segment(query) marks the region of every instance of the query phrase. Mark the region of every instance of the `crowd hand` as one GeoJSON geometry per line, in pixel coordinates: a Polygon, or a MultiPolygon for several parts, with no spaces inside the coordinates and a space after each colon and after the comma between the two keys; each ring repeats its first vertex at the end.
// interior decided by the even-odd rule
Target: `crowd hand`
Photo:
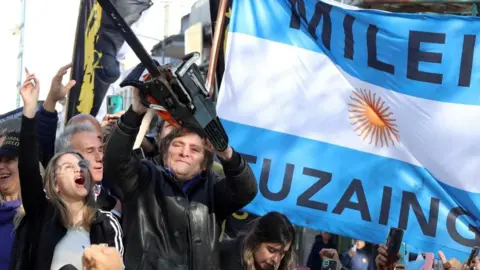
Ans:
{"type": "Polygon", "coordinates": [[[329,259],[331,259],[339,261],[339,256],[337,250],[333,249],[322,249],[319,253],[322,260],[326,258],[329,259]]]}
{"type": "Polygon", "coordinates": [[[322,260],[326,259],[330,259],[335,260],[338,262],[338,269],[342,269],[343,268],[341,264],[337,250],[333,249],[322,249],[319,253],[322,260]]]}
{"type": "Polygon", "coordinates": [[[386,270],[395,269],[397,262],[400,258],[401,256],[398,252],[397,256],[397,260],[391,264],[389,265],[387,265],[387,256],[388,258],[387,247],[384,245],[380,245],[380,246],[378,249],[378,254],[375,260],[376,266],[377,269],[382,270],[386,270]]]}
{"type": "Polygon", "coordinates": [[[138,88],[134,87],[133,86],[132,105],[132,110],[139,115],[142,115],[146,113],[148,109],[148,108],[143,105],[141,101],[140,95],[140,91],[138,88]]]}
{"type": "Polygon", "coordinates": [[[55,106],[57,102],[65,99],[68,93],[72,87],[76,84],[76,80],[71,80],[65,85],[62,83],[63,77],[67,73],[69,68],[73,65],[71,63],[64,66],[59,69],[57,73],[52,80],[50,90],[45,101],[44,106],[45,109],[52,112],[55,111],[55,106]]]}
{"type": "Polygon", "coordinates": [[[209,139],[207,139],[207,149],[212,152],[216,153],[217,156],[226,161],[228,161],[232,158],[233,154],[233,150],[229,144],[227,148],[227,149],[223,151],[218,151],[211,143],[209,139]]]}
{"type": "Polygon", "coordinates": [[[480,257],[477,257],[473,259],[470,265],[469,264],[468,266],[466,261],[462,266],[461,270],[469,270],[473,269],[476,270],[480,270],[480,257]]]}
{"type": "Polygon", "coordinates": [[[124,270],[122,259],[116,248],[98,245],[92,245],[84,250],[83,259],[83,270],[124,270]]]}
{"type": "Polygon", "coordinates": [[[351,247],[348,253],[348,254],[350,257],[354,257],[356,255],[356,251],[355,247],[352,247],[352,249],[351,247]]]}
{"type": "Polygon", "coordinates": [[[71,68],[72,64],[70,63],[60,68],[57,73],[54,77],[51,83],[50,92],[49,90],[48,96],[51,100],[56,102],[64,99],[72,87],[76,84],[76,80],[71,80],[65,85],[63,85],[62,80],[63,80],[63,76],[67,74],[69,68],[71,68]]]}
{"type": "Polygon", "coordinates": [[[480,257],[475,257],[477,258],[474,258],[471,265],[469,266],[472,267],[474,268],[472,269],[480,270],[480,257]]]}
{"type": "Polygon", "coordinates": [[[101,125],[102,127],[109,126],[114,126],[119,118],[126,112],[124,111],[120,111],[114,114],[107,114],[103,119],[101,125]]]}
{"type": "Polygon", "coordinates": [[[34,118],[39,97],[40,84],[38,78],[33,74],[29,74],[28,69],[24,68],[27,74],[27,77],[22,85],[19,90],[21,96],[24,104],[23,113],[26,117],[30,118],[34,118]]]}
{"type": "Polygon", "coordinates": [[[452,259],[448,260],[442,251],[438,251],[438,253],[443,265],[443,268],[446,270],[460,270],[462,269],[462,265],[460,261],[459,261],[455,258],[450,258],[452,259]]]}

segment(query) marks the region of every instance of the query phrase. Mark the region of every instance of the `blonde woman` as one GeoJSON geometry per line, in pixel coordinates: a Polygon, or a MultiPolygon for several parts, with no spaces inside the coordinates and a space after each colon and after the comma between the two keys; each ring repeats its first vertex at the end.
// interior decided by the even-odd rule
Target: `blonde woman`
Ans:
{"type": "Polygon", "coordinates": [[[82,256],[83,250],[91,245],[104,243],[117,249],[123,255],[122,234],[119,224],[110,212],[106,212],[96,209],[88,163],[81,155],[75,152],[60,153],[53,157],[45,170],[43,183],[38,164],[39,158],[35,132],[35,112],[38,99],[40,85],[35,75],[29,75],[20,90],[24,104],[20,138],[20,148],[18,162],[21,192],[25,214],[17,229],[17,236],[14,246],[14,255],[11,269],[51,269],[56,270],[66,265],[70,264],[82,270],[82,256]]]}
{"type": "Polygon", "coordinates": [[[228,270],[292,270],[296,268],[295,260],[296,256],[293,247],[295,243],[295,229],[286,216],[277,212],[271,212],[252,221],[250,228],[245,235],[231,241],[222,242],[221,247],[221,269],[228,270]]]}

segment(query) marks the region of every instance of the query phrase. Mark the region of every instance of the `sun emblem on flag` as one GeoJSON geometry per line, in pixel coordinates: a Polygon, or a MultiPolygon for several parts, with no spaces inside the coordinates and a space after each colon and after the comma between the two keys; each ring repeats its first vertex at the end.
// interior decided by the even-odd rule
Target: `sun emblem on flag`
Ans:
{"type": "Polygon", "coordinates": [[[355,127],[354,131],[361,137],[363,137],[363,141],[370,137],[369,145],[375,142],[375,146],[386,147],[395,146],[395,141],[400,142],[398,128],[395,122],[394,114],[390,111],[390,107],[387,106],[381,97],[377,97],[375,93],[372,94],[370,90],[364,89],[356,89],[350,97],[352,103],[348,104],[350,108],[349,110],[351,123],[355,127]]]}

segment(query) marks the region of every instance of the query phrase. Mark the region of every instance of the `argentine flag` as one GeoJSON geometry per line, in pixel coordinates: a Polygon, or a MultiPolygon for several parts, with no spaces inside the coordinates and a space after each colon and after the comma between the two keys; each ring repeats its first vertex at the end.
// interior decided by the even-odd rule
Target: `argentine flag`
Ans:
{"type": "Polygon", "coordinates": [[[384,243],[390,227],[406,229],[404,241],[415,249],[425,252],[444,251],[447,256],[454,256],[461,260],[466,258],[472,246],[480,245],[480,44],[476,39],[480,29],[480,20],[475,17],[392,13],[359,9],[334,2],[309,0],[237,0],[233,1],[227,43],[226,67],[218,101],[218,113],[230,136],[230,144],[247,158],[258,179],[260,192],[246,210],[261,215],[269,211],[279,211],[287,215],[294,224],[377,243],[384,243]]]}

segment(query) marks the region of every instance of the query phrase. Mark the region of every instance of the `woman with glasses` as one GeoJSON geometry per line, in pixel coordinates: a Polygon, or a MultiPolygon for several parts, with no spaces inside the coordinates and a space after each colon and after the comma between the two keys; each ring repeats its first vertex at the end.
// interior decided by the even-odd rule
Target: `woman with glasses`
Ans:
{"type": "Polygon", "coordinates": [[[39,93],[39,82],[34,75],[29,75],[22,86],[20,91],[24,104],[20,138],[20,146],[18,162],[21,192],[25,213],[17,229],[17,235],[13,250],[12,269],[59,269],[67,264],[83,270],[82,261],[83,250],[94,244],[102,244],[117,248],[119,252],[123,254],[122,233],[119,223],[111,213],[96,209],[91,179],[87,161],[79,154],[75,152],[60,153],[53,157],[45,170],[43,181],[39,168],[39,156],[35,132],[35,114],[39,93]]]}

